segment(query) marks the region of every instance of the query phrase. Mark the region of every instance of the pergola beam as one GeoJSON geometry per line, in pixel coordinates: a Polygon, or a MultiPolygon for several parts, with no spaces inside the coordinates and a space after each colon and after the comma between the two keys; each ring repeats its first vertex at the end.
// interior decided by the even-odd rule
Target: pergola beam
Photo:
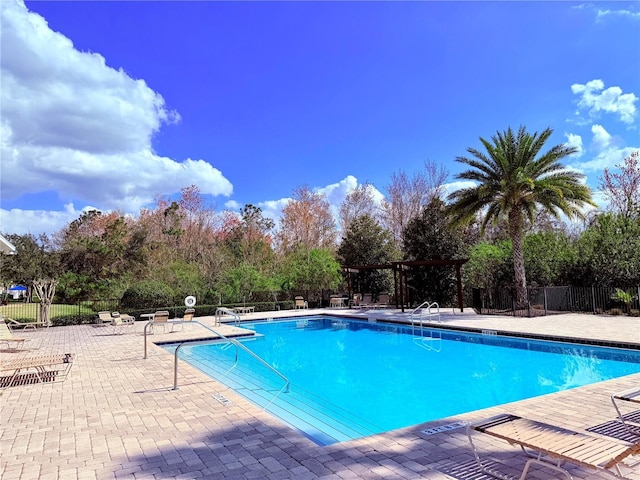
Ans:
{"type": "Polygon", "coordinates": [[[394,273],[394,291],[396,302],[396,307],[400,306],[403,313],[404,311],[404,295],[407,284],[405,271],[412,268],[428,266],[454,266],[456,271],[457,296],[458,306],[462,312],[464,311],[462,287],[461,274],[461,266],[470,259],[433,259],[431,260],[412,260],[392,262],[385,264],[346,266],[342,269],[349,275],[349,294],[351,297],[351,273],[358,273],[363,270],[369,270],[392,269],[394,273]],[[397,294],[400,289],[400,295],[397,294]]]}

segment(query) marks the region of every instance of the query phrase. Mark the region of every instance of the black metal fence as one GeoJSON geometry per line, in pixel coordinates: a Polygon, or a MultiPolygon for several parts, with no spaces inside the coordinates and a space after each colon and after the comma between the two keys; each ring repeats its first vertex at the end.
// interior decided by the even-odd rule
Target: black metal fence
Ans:
{"type": "Polygon", "coordinates": [[[515,299],[515,292],[513,288],[497,289],[472,289],[472,306],[479,313],[505,314],[530,317],[569,312],[619,315],[628,314],[636,316],[640,315],[640,286],[619,288],[628,295],[627,302],[616,295],[618,288],[593,286],[587,287],[564,286],[554,287],[531,287],[527,289],[528,301],[526,307],[518,309],[515,299]]]}
{"type": "MultiPolygon", "coordinates": [[[[130,308],[122,306],[117,298],[110,300],[83,300],[73,304],[64,304],[54,303],[50,310],[50,319],[53,325],[87,324],[95,322],[98,312],[103,311],[127,313],[138,318],[142,314],[149,313],[159,310],[167,310],[175,317],[181,317],[186,307],[183,303],[170,306],[153,306],[140,309],[130,308]]],[[[303,296],[308,302],[310,308],[328,306],[330,294],[341,293],[331,290],[301,290],[282,292],[254,292],[237,302],[230,303],[200,304],[195,306],[197,316],[205,316],[214,315],[216,310],[220,306],[231,308],[242,306],[253,306],[256,312],[292,309],[294,305],[293,298],[298,295],[303,296]]],[[[40,304],[36,302],[30,302],[6,300],[0,307],[0,315],[22,322],[40,321],[40,304]]]]}

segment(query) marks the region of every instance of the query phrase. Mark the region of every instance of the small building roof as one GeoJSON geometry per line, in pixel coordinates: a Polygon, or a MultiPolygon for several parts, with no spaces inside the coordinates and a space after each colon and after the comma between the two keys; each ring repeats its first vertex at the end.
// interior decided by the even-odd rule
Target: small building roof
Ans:
{"type": "Polygon", "coordinates": [[[16,247],[10,242],[4,236],[0,234],[0,252],[1,254],[10,255],[15,255],[16,253],[16,247]]]}

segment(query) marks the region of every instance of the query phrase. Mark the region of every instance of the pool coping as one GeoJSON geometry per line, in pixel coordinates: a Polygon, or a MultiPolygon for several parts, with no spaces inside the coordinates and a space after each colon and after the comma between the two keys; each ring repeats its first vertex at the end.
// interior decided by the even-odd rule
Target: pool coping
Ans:
{"type": "MultiPolygon", "coordinates": [[[[0,352],[0,360],[65,351],[79,354],[66,382],[26,385],[2,390],[2,414],[0,476],[5,480],[88,478],[100,480],[178,478],[297,480],[346,478],[380,480],[388,478],[442,480],[473,477],[472,455],[464,428],[442,429],[456,422],[470,422],[500,413],[512,413],[580,431],[610,422],[616,418],[610,395],[640,385],[640,374],[636,374],[406,428],[325,447],[320,447],[192,366],[181,366],[180,389],[173,391],[173,355],[152,343],[149,359],[142,360],[142,334],[130,330],[121,335],[112,334],[112,329],[81,325],[25,332],[20,335],[30,339],[24,352],[0,352]],[[230,401],[225,405],[215,399],[219,393],[230,401]]],[[[446,322],[507,332],[520,329],[545,337],[570,338],[578,332],[594,345],[590,337],[612,344],[640,338],[640,318],[608,319],[592,315],[555,316],[552,322],[532,321],[499,316],[483,317],[472,314],[451,316],[446,322]]],[[[481,446],[512,469],[522,470],[523,455],[505,442],[488,439],[481,446]]],[[[593,480],[594,472],[575,467],[570,470],[575,480],[593,480]]],[[[624,474],[632,480],[640,480],[640,469],[624,474]]],[[[348,313],[311,309],[304,314],[323,313],[348,313]]],[[[533,477],[545,478],[542,470],[533,477]]]]}
{"type": "MultiPolygon", "coordinates": [[[[439,322],[422,322],[422,326],[426,329],[465,333],[476,335],[490,339],[497,338],[542,341],[554,343],[563,343],[595,347],[616,348],[640,352],[640,344],[619,342],[604,342],[572,337],[553,335],[539,335],[514,332],[509,330],[491,330],[478,328],[444,325],[439,322]]],[[[269,324],[293,322],[304,320],[340,319],[350,321],[354,321],[364,325],[392,325],[411,329],[413,324],[404,320],[388,318],[384,319],[367,319],[352,315],[321,312],[302,315],[293,317],[273,318],[255,318],[233,323],[237,327],[242,328],[242,323],[249,324],[269,324]]],[[[330,435],[322,430],[315,429],[318,433],[314,434],[306,431],[290,418],[297,416],[292,414],[279,414],[266,409],[272,402],[263,405],[251,395],[247,396],[241,392],[235,391],[258,407],[263,409],[318,445],[325,446],[357,440],[367,436],[384,434],[385,432],[373,433],[363,436],[357,436],[346,440],[329,442],[330,435]]],[[[193,339],[181,341],[168,341],[155,343],[164,347],[173,345],[200,344],[209,341],[225,341],[219,337],[212,338],[193,339]]],[[[240,333],[229,335],[229,338],[248,339],[264,335],[251,330],[244,334],[240,333]]],[[[438,422],[445,418],[455,417],[471,413],[475,410],[470,410],[418,423],[426,423],[438,422]]],[[[204,371],[201,367],[191,364],[213,379],[226,385],[231,389],[235,389],[215,375],[204,371]]],[[[549,392],[508,402],[512,403],[527,400],[557,392],[549,392]]],[[[387,431],[407,429],[417,425],[414,424],[395,428],[387,431]]],[[[498,408],[506,403],[483,408],[498,408]]],[[[191,363],[188,359],[182,358],[184,362],[191,363]]],[[[308,425],[315,426],[315,424],[304,421],[308,425]]]]}

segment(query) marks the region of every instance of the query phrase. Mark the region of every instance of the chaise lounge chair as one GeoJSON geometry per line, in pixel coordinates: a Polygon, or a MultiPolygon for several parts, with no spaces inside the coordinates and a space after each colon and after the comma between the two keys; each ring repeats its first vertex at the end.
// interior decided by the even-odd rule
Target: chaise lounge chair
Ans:
{"type": "Polygon", "coordinates": [[[127,314],[121,314],[118,312],[113,312],[111,315],[111,324],[114,328],[114,333],[125,333],[122,331],[124,327],[135,327],[135,317],[127,314]]]}
{"type": "Polygon", "coordinates": [[[22,328],[24,331],[28,328],[33,328],[34,330],[38,327],[44,327],[48,328],[51,324],[49,322],[33,321],[24,322],[20,322],[11,318],[7,317],[3,317],[8,326],[12,330],[18,328],[22,328]]]}
{"type": "Polygon", "coordinates": [[[635,387],[635,388],[618,393],[611,396],[611,400],[618,415],[618,418],[628,432],[636,435],[640,435],[640,411],[634,411],[626,414],[622,414],[621,407],[623,401],[624,405],[640,407],[640,388],[635,387]],[[629,425],[630,422],[636,425],[629,425]]]}
{"type": "Polygon", "coordinates": [[[108,311],[100,311],[96,320],[96,324],[99,326],[102,326],[107,324],[111,324],[113,319],[111,313],[108,311]]]}
{"type": "Polygon", "coordinates": [[[0,343],[6,343],[8,348],[11,350],[15,350],[24,347],[24,342],[28,340],[28,339],[18,337],[14,337],[11,331],[8,327],[4,320],[5,319],[0,319],[0,343]]]}
{"type": "Polygon", "coordinates": [[[7,387],[22,384],[42,383],[49,382],[64,381],[70,370],[75,358],[75,354],[67,353],[66,354],[48,355],[19,358],[2,364],[0,370],[0,387],[7,387]],[[33,373],[27,372],[33,368],[33,373]]]}
{"type": "Polygon", "coordinates": [[[481,472],[499,479],[510,480],[514,478],[483,464],[472,438],[472,433],[483,433],[506,441],[521,448],[524,453],[530,457],[526,463],[519,479],[524,480],[530,467],[534,463],[553,470],[571,480],[571,475],[560,465],[566,462],[592,470],[606,473],[616,478],[625,478],[620,468],[624,459],[632,455],[640,454],[640,444],[627,444],[604,437],[595,436],[577,432],[556,426],[507,414],[503,414],[467,426],[467,433],[476,461],[481,472]]]}

